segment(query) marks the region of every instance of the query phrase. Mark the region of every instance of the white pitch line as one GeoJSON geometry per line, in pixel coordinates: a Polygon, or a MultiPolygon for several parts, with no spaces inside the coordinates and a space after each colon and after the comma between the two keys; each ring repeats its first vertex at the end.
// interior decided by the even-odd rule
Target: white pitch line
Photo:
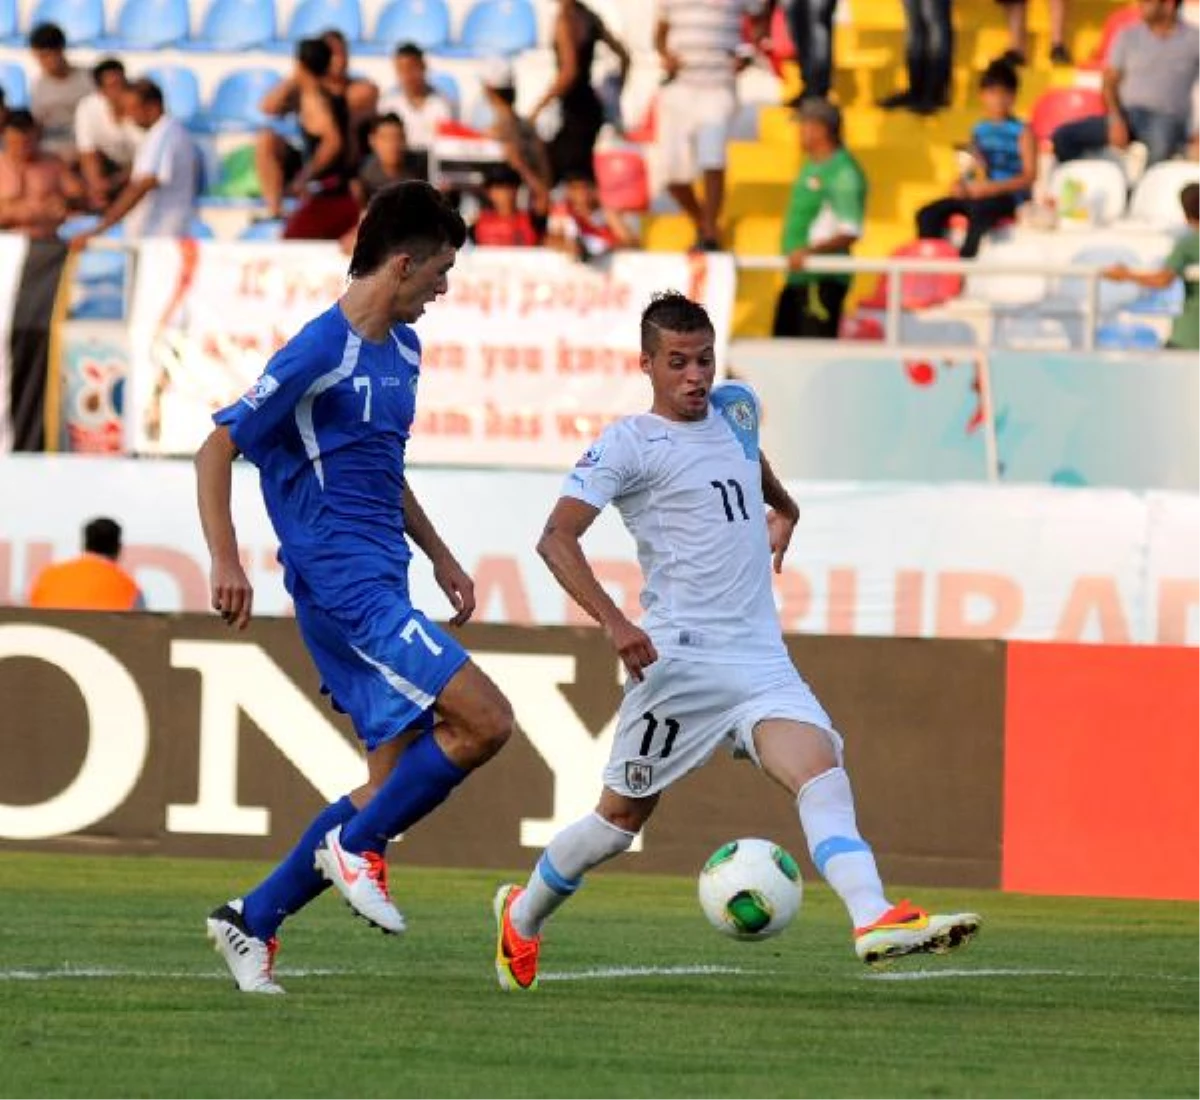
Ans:
{"type": "Polygon", "coordinates": [[[978,969],[943,969],[884,972],[871,973],[863,975],[864,980],[881,981],[916,981],[942,979],[975,978],[1038,977],[1113,977],[1110,975],[1051,969],[1022,968],[996,969],[982,968],[978,969]]]}
{"type": "MultiPolygon", "coordinates": [[[[22,969],[0,970],[0,981],[44,981],[85,979],[184,980],[230,980],[228,974],[213,972],[145,971],[98,967],[63,967],[52,970],[36,970],[22,969]]],[[[280,968],[275,972],[278,977],[306,977],[351,976],[362,972],[340,969],[316,968],[280,968]]]]}
{"type": "Polygon", "coordinates": [[[539,980],[544,982],[598,980],[633,978],[651,976],[711,976],[752,974],[756,972],[742,968],[717,965],[681,965],[677,966],[656,967],[652,966],[642,967],[610,967],[590,969],[581,971],[550,972],[539,975],[539,980]]]}

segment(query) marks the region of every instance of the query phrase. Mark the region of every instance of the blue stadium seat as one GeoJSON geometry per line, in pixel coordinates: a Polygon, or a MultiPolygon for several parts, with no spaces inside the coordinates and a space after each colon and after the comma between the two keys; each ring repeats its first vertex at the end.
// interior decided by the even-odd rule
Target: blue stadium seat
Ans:
{"type": "Polygon", "coordinates": [[[28,103],[28,81],[24,68],[20,63],[12,61],[2,61],[0,65],[0,87],[4,92],[6,104],[9,108],[26,107],[28,103]]]}
{"type": "Polygon", "coordinates": [[[189,30],[189,16],[187,0],[125,0],[118,17],[114,34],[100,37],[93,44],[97,49],[152,50],[177,43],[187,37],[189,30]]]}
{"type": "Polygon", "coordinates": [[[203,19],[200,31],[194,39],[179,42],[179,49],[208,52],[230,52],[256,48],[274,39],[276,31],[276,16],[274,0],[213,0],[203,19]]]}
{"type": "Polygon", "coordinates": [[[537,21],[535,12],[530,0],[478,0],[468,13],[458,42],[433,51],[448,57],[481,57],[491,55],[512,55],[534,47],[537,40],[537,21]]]}
{"type": "Polygon", "coordinates": [[[273,69],[256,67],[234,71],[221,80],[214,93],[210,107],[193,118],[190,128],[203,132],[248,132],[266,127],[271,122],[258,107],[265,93],[281,80],[280,74],[273,69]]]}
{"type": "Polygon", "coordinates": [[[268,48],[278,52],[292,53],[296,42],[303,38],[317,36],[328,30],[335,29],[340,31],[350,43],[357,44],[363,39],[363,21],[359,0],[301,0],[293,13],[286,35],[278,41],[268,44],[268,48]]]}
{"type": "Polygon", "coordinates": [[[211,240],[215,239],[216,235],[213,229],[198,216],[194,216],[189,223],[188,235],[191,239],[200,240],[211,240]]]}
{"type": "MultiPolygon", "coordinates": [[[[1146,266],[1133,249],[1119,244],[1099,244],[1081,248],[1069,259],[1072,265],[1100,268],[1120,264],[1133,268],[1146,266]]],[[[1141,296],[1142,290],[1133,283],[1100,280],[1098,295],[1098,307],[1101,314],[1109,314],[1128,307],[1141,296]]],[[[1068,299],[1081,303],[1085,301],[1088,293],[1087,282],[1084,278],[1066,277],[1059,280],[1058,293],[1068,299]]]]}
{"type": "Polygon", "coordinates": [[[18,14],[16,0],[0,0],[0,44],[9,45],[24,45],[27,37],[18,33],[18,14]]]}
{"type": "Polygon", "coordinates": [[[145,76],[157,83],[163,92],[167,113],[189,126],[200,109],[200,95],[198,79],[193,69],[178,65],[154,66],[146,70],[145,76]]]}
{"type": "Polygon", "coordinates": [[[57,24],[63,31],[70,46],[88,45],[104,35],[104,13],[103,0],[39,0],[30,19],[29,26],[33,27],[45,22],[57,24]]]}
{"type": "Polygon", "coordinates": [[[1096,348],[1100,350],[1156,350],[1162,346],[1162,342],[1156,330],[1147,325],[1137,323],[1109,322],[1098,326],[1096,333],[1096,348]]]}
{"type": "Polygon", "coordinates": [[[437,50],[446,44],[450,37],[450,12],[445,0],[390,0],[381,11],[370,39],[358,47],[360,52],[377,55],[390,54],[401,42],[411,42],[425,50],[437,50]]]}
{"type": "Polygon", "coordinates": [[[236,240],[245,241],[281,240],[284,224],[284,219],[262,219],[250,222],[239,234],[236,240]]]}

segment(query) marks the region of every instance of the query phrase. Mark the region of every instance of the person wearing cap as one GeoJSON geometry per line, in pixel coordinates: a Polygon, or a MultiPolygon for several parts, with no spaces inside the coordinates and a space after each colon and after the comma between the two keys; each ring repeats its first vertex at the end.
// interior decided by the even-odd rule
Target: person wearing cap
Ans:
{"type": "Polygon", "coordinates": [[[514,73],[510,64],[502,58],[494,58],[486,62],[481,73],[481,83],[494,116],[487,134],[503,145],[506,162],[517,174],[529,191],[531,211],[540,215],[548,213],[551,182],[551,168],[547,152],[532,123],[518,115],[515,109],[516,94],[514,73]]]}
{"type": "Polygon", "coordinates": [[[28,602],[30,607],[40,609],[129,611],[145,609],[144,599],[136,582],[118,563],[122,548],[122,528],[117,522],[107,517],[97,517],[83,527],[83,554],[66,561],[49,565],[39,573],[32,586],[28,602]]]}
{"type": "Polygon", "coordinates": [[[836,338],[851,275],[842,273],[824,274],[808,270],[808,258],[819,255],[847,255],[864,230],[867,182],[862,168],[841,142],[841,114],[836,106],[825,100],[811,98],[803,100],[798,110],[800,143],[805,160],[800,174],[793,184],[783,226],[782,249],[787,262],[787,280],[776,305],[773,334],[780,337],[836,338]]]}

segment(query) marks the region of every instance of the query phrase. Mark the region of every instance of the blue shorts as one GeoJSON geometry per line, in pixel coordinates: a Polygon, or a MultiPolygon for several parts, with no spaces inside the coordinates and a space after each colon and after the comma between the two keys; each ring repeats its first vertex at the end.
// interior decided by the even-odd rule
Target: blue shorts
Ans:
{"type": "Polygon", "coordinates": [[[296,619],[305,643],[322,679],[321,692],[330,695],[333,708],[348,715],[368,752],[410,728],[432,725],[434,703],[446,684],[468,659],[467,653],[455,639],[404,600],[399,598],[382,610],[376,609],[362,622],[336,617],[298,599],[295,605],[296,619]]]}

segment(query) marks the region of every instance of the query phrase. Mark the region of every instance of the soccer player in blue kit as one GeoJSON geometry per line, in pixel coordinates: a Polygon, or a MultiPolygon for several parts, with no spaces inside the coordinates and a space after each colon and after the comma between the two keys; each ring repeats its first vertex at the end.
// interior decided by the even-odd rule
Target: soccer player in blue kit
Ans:
{"type": "Polygon", "coordinates": [[[465,623],[476,606],[472,581],[441,539],[405,479],[405,449],[414,415],[422,349],[411,325],[447,287],[447,277],[466,235],[461,217],[426,183],[406,181],[375,195],[359,228],[345,293],[277,352],[245,396],[213,415],[216,426],[197,453],[198,507],[211,558],[211,602],[229,625],[243,630],[252,615],[252,590],[240,561],[231,512],[232,461],[241,453],[258,468],[265,504],[280,543],[285,584],[294,602],[298,627],[335,708],[348,714],[367,752],[368,782],[321,811],[283,862],[259,886],[213,911],[206,928],[241,991],[282,994],[272,972],[279,925],[332,883],[356,913],[389,934],[404,931],[404,919],[389,896],[384,855],[387,842],[435,809],[467,775],[499,751],[514,729],[509,702],[452,637],[411,605],[408,586],[409,539],[430,559],[436,581],[454,606],[453,624],[465,623]],[[416,731],[406,748],[401,734],[416,731]]]}

